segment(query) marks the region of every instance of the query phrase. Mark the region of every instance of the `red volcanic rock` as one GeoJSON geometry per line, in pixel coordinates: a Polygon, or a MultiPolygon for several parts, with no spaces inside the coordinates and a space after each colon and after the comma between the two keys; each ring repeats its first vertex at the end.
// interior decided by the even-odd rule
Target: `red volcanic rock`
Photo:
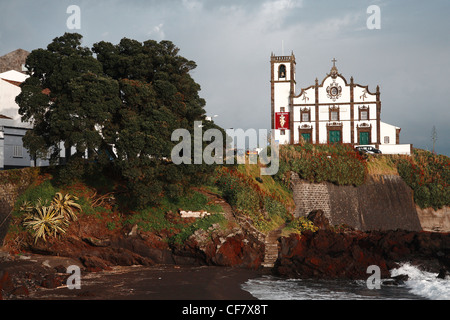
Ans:
{"type": "Polygon", "coordinates": [[[87,272],[96,272],[104,270],[111,270],[110,266],[109,266],[108,262],[96,256],[89,255],[85,255],[85,256],[80,257],[80,260],[86,268],[87,272]]]}
{"type": "Polygon", "coordinates": [[[2,290],[5,292],[9,292],[13,290],[14,289],[14,285],[8,271],[0,271],[0,294],[2,290]]]}
{"type": "Polygon", "coordinates": [[[27,296],[29,295],[29,291],[27,287],[23,285],[20,286],[14,289],[11,293],[12,295],[19,296],[27,296]]]}
{"type": "Polygon", "coordinates": [[[62,276],[54,274],[48,274],[50,275],[45,276],[44,280],[41,282],[41,286],[45,288],[53,289],[63,285],[65,282],[67,278],[67,276],[62,276]]]}
{"type": "Polygon", "coordinates": [[[368,279],[367,266],[376,265],[380,267],[382,277],[389,277],[388,270],[396,266],[397,262],[415,260],[425,268],[433,268],[438,272],[440,268],[448,268],[449,262],[446,257],[450,256],[450,234],[444,234],[398,230],[392,231],[377,231],[365,232],[353,231],[345,233],[334,232],[328,229],[315,232],[306,232],[302,235],[292,235],[280,239],[281,246],[280,257],[275,266],[274,272],[280,276],[297,277],[368,279]]]}
{"type": "Polygon", "coordinates": [[[233,266],[238,265],[242,263],[243,249],[244,245],[241,237],[233,236],[234,237],[227,238],[225,242],[221,245],[214,256],[211,260],[219,265],[226,266],[233,266]]]}
{"type": "Polygon", "coordinates": [[[306,236],[292,235],[287,238],[282,238],[281,245],[281,252],[280,257],[275,266],[275,273],[281,276],[295,277],[334,278],[360,279],[367,278],[367,266],[374,264],[379,265],[383,276],[389,274],[383,257],[369,250],[364,249],[359,246],[352,235],[337,233],[327,230],[320,230],[314,234],[310,233],[306,236]]]}

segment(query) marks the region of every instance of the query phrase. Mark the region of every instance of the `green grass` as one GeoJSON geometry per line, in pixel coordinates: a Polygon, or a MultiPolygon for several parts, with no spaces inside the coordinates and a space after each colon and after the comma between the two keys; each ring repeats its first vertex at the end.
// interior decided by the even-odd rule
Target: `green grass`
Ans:
{"type": "Polygon", "coordinates": [[[53,186],[50,180],[47,180],[38,185],[34,184],[28,188],[20,195],[16,201],[13,215],[17,215],[19,212],[19,207],[26,201],[30,201],[34,206],[40,200],[44,201],[48,201],[50,203],[54,196],[59,190],[53,186]]]}
{"type": "Polygon", "coordinates": [[[169,241],[173,243],[180,244],[184,243],[195,231],[200,229],[207,230],[214,224],[218,223],[223,229],[227,222],[225,217],[221,214],[214,214],[197,220],[187,228],[182,228],[184,229],[169,240],[169,241]]]}
{"type": "Polygon", "coordinates": [[[214,204],[209,204],[209,199],[203,194],[199,192],[192,192],[192,194],[181,197],[174,199],[169,199],[165,198],[163,201],[163,205],[173,211],[179,208],[188,211],[198,211],[202,210],[206,211],[210,213],[218,213],[222,212],[222,206],[214,204]]]}
{"type": "Polygon", "coordinates": [[[221,214],[216,214],[223,211],[221,205],[209,204],[206,196],[198,192],[192,192],[191,194],[174,199],[167,198],[163,198],[160,205],[156,207],[149,207],[135,212],[128,217],[123,224],[137,225],[139,229],[148,232],[165,232],[170,234],[169,238],[164,239],[170,243],[182,243],[198,229],[207,229],[215,223],[219,223],[221,226],[225,226],[226,218],[221,214]],[[212,214],[189,224],[182,221],[178,223],[166,218],[166,214],[170,211],[174,213],[180,209],[190,211],[198,211],[203,210],[212,214]]]}

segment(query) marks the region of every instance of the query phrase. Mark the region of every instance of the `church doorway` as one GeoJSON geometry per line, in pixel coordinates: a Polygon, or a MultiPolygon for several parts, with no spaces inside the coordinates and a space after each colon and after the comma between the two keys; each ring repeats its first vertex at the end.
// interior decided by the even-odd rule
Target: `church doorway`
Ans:
{"type": "Polygon", "coordinates": [[[309,143],[310,141],[311,143],[311,133],[302,133],[301,135],[304,141],[309,143]]]}
{"type": "Polygon", "coordinates": [[[330,130],[329,133],[329,142],[332,143],[337,143],[341,142],[341,131],[339,130],[330,130]]]}
{"type": "Polygon", "coordinates": [[[359,143],[362,145],[368,145],[369,143],[369,132],[360,132],[359,135],[359,143]]]}

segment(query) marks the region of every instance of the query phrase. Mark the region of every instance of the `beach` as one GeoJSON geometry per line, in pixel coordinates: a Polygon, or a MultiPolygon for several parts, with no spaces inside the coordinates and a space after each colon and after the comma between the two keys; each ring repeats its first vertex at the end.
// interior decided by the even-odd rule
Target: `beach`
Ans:
{"type": "Polygon", "coordinates": [[[65,285],[52,289],[41,288],[22,298],[29,300],[161,300],[252,300],[256,299],[250,293],[242,289],[241,285],[250,279],[261,276],[261,272],[246,269],[226,267],[161,265],[148,267],[141,266],[121,267],[114,267],[108,271],[81,273],[81,289],[70,289],[65,285]]]}

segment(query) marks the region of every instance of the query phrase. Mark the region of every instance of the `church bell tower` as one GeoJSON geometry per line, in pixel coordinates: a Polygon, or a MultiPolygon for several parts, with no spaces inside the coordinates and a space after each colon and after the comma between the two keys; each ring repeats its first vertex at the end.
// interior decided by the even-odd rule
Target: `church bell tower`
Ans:
{"type": "Polygon", "coordinates": [[[271,128],[274,133],[275,131],[275,139],[281,144],[291,143],[293,140],[293,112],[293,98],[295,90],[295,57],[293,53],[289,56],[277,56],[272,53],[271,58],[271,128]]]}

